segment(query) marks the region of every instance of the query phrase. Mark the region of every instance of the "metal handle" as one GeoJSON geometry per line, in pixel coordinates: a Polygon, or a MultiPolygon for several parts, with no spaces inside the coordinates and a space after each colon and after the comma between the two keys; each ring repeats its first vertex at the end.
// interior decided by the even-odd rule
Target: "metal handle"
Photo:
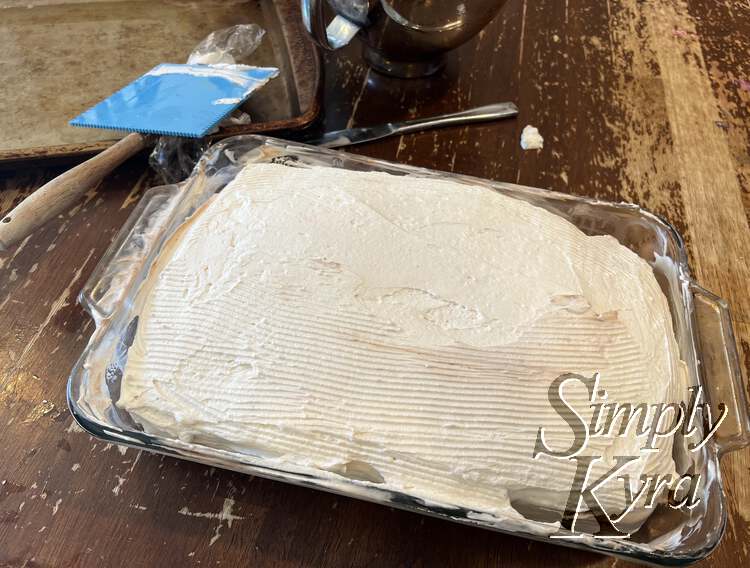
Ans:
{"type": "Polygon", "coordinates": [[[453,113],[395,123],[391,123],[394,130],[393,134],[401,134],[457,124],[463,125],[473,123],[489,121],[514,116],[518,114],[518,110],[515,104],[508,102],[503,102],[474,108],[469,110],[453,113]]]}
{"type": "Polygon", "coordinates": [[[301,0],[301,7],[303,24],[315,42],[321,47],[327,50],[334,50],[335,48],[329,41],[327,31],[327,26],[325,22],[325,15],[323,9],[324,0],[301,0]]]}
{"type": "Polygon", "coordinates": [[[724,405],[728,414],[713,437],[720,455],[747,446],[750,442],[750,421],[744,383],[728,306],[724,300],[694,283],[691,283],[695,318],[699,336],[698,353],[705,391],[712,408],[712,414],[719,416],[724,405]]]}

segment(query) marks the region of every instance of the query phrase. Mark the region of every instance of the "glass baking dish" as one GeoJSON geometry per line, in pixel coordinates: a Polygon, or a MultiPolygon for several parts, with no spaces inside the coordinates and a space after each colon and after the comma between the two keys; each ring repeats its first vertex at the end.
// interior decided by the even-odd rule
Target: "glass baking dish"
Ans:
{"type": "Polygon", "coordinates": [[[750,440],[747,403],[728,308],[724,301],[697,285],[691,278],[683,240],[671,225],[634,205],[610,203],[526,187],[406,166],[259,136],[241,136],[222,141],[208,150],[189,179],[181,184],[154,188],[146,193],[97,266],[78,298],[97,326],[68,381],[68,401],[72,413],[81,426],[95,436],[116,443],[367,500],[503,532],[662,565],[684,565],[707,556],[718,543],[725,528],[727,514],[718,461],[723,453],[745,446],[750,440]],[[587,535],[579,539],[550,538],[550,524],[531,519],[523,523],[506,522],[479,512],[427,503],[413,496],[380,488],[377,484],[340,475],[319,475],[312,469],[276,463],[258,455],[147,434],[126,412],[116,406],[127,349],[132,344],[137,323],[136,294],[165,241],[199,206],[229,183],[246,164],[262,162],[280,163],[290,167],[320,166],[361,171],[379,171],[401,176],[419,176],[484,186],[556,213],[590,235],[611,235],[650,263],[669,302],[676,337],[693,385],[701,385],[712,408],[728,413],[714,437],[695,455],[689,467],[704,479],[702,498],[692,510],[656,509],[637,532],[628,539],[587,535]]]}

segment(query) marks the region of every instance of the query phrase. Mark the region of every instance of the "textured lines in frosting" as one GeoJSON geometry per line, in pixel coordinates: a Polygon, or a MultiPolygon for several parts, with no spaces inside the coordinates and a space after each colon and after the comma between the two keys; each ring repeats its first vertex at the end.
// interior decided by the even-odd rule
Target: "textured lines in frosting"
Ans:
{"type": "MultiPolygon", "coordinates": [[[[120,404],[151,432],[268,455],[319,471],[340,471],[340,465],[354,460],[375,468],[385,486],[437,502],[493,512],[508,507],[507,490],[544,487],[543,501],[566,500],[574,465],[560,460],[531,460],[536,430],[541,426],[562,445],[571,438],[569,428],[550,408],[546,392],[553,379],[565,372],[599,373],[613,400],[651,403],[677,399],[683,387],[668,306],[648,265],[609,237],[587,237],[560,217],[492,191],[449,183],[315,168],[309,170],[273,165],[249,166],[164,249],[157,269],[139,295],[141,314],[137,336],[128,356],[120,404]]],[[[674,469],[668,450],[638,465],[633,474],[674,469]]],[[[581,388],[568,394],[576,408],[587,410],[586,393],[581,388]]],[[[592,439],[590,451],[610,452],[611,438],[592,439]]],[[[638,440],[625,439],[624,452],[638,446],[638,440]]]]}

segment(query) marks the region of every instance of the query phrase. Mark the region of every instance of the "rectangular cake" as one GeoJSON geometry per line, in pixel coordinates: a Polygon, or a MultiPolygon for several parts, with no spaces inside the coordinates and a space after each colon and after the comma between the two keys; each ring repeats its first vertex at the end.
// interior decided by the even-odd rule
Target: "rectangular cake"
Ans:
{"type": "MultiPolygon", "coordinates": [[[[532,454],[540,427],[550,447],[570,447],[574,433],[550,403],[548,392],[554,380],[567,372],[588,377],[598,374],[610,400],[651,404],[683,400],[687,381],[674,335],[668,303],[649,264],[609,236],[587,236],[563,217],[484,187],[431,179],[319,167],[303,168],[274,164],[252,164],[193,215],[166,243],[139,293],[139,317],[135,340],[129,351],[118,402],[148,433],[245,453],[413,496],[425,502],[473,511],[498,519],[521,518],[535,507],[561,512],[571,490],[576,462],[532,454]]],[[[591,437],[584,451],[602,456],[601,471],[618,455],[641,455],[628,469],[631,476],[675,473],[671,437],[658,440],[658,451],[641,456],[644,439],[633,430],[625,436],[591,437]]],[[[592,414],[590,392],[572,385],[566,397],[587,421],[592,414]]],[[[601,491],[602,503],[623,510],[622,481],[601,491]]]]}

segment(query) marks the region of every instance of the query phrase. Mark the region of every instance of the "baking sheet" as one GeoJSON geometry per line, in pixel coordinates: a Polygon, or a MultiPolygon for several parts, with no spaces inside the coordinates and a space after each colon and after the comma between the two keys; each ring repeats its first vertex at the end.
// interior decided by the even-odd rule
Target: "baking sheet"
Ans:
{"type": "Polygon", "coordinates": [[[123,135],[113,131],[75,128],[68,125],[69,120],[161,62],[183,63],[196,44],[212,31],[241,23],[257,23],[266,30],[266,37],[247,63],[280,68],[280,75],[247,101],[244,108],[253,118],[254,124],[229,127],[219,135],[226,135],[301,127],[313,120],[319,109],[320,63],[317,51],[302,26],[298,0],[263,0],[259,1],[205,0],[199,2],[169,1],[164,2],[91,0],[74,4],[53,0],[0,0],[0,99],[3,109],[0,113],[0,161],[82,154],[102,150],[123,135]]]}

